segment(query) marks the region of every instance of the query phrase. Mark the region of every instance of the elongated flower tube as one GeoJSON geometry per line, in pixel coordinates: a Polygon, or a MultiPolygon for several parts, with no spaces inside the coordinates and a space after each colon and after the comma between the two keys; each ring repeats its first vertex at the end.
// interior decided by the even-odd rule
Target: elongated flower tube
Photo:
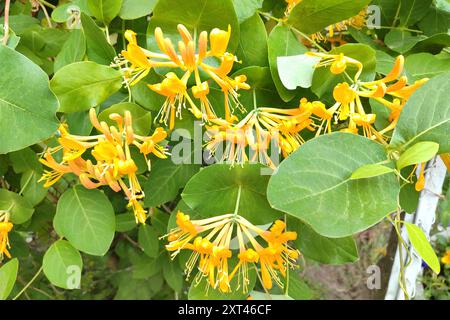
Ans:
{"type": "Polygon", "coordinates": [[[237,109],[243,112],[244,108],[239,101],[238,90],[247,90],[251,87],[246,83],[246,77],[242,75],[234,78],[228,76],[237,60],[235,56],[227,51],[231,35],[231,27],[229,26],[227,31],[216,28],[212,29],[209,35],[209,50],[208,46],[208,33],[204,31],[200,32],[196,42],[187,28],[180,23],[177,27],[181,40],[174,44],[170,38],[166,38],[161,28],[157,27],[154,32],[156,43],[161,52],[153,52],[137,46],[135,33],[130,30],[125,31],[125,36],[128,41],[127,50],[122,51],[121,55],[116,60],[115,66],[120,67],[124,74],[125,80],[129,85],[133,85],[142,80],[152,68],[168,68],[173,70],[167,73],[161,82],[148,84],[149,88],[159,94],[167,97],[155,120],[165,124],[170,129],[174,128],[176,118],[181,118],[182,109],[188,106],[188,110],[197,118],[206,121],[217,118],[216,113],[208,98],[210,91],[210,84],[206,80],[210,79],[217,84],[224,96],[225,116],[226,120],[231,122],[237,119],[233,114],[237,109]],[[189,82],[192,77],[195,84],[189,89],[189,82]],[[209,77],[202,80],[202,75],[209,77]]]}
{"type": "Polygon", "coordinates": [[[240,215],[234,214],[229,214],[198,220],[191,220],[189,216],[178,210],[176,217],[177,227],[171,230],[166,236],[169,242],[165,248],[171,252],[172,260],[183,250],[190,250],[192,253],[186,264],[185,272],[188,278],[196,265],[199,270],[193,281],[196,285],[205,277],[208,286],[226,293],[241,289],[244,293],[248,293],[249,277],[249,266],[259,264],[263,288],[271,289],[274,282],[282,288],[284,284],[282,280],[286,275],[287,268],[294,267],[299,255],[298,251],[289,246],[288,242],[296,239],[297,235],[295,232],[285,232],[286,224],[278,219],[269,230],[264,230],[254,225],[240,215]],[[233,251],[230,246],[233,237],[238,239],[239,247],[238,252],[233,255],[233,251]],[[237,263],[231,268],[230,260],[237,256],[237,263]],[[231,288],[231,281],[234,277],[238,277],[235,287],[231,288]]]}
{"type": "Polygon", "coordinates": [[[70,134],[66,125],[61,125],[59,129],[59,146],[47,149],[39,161],[52,170],[45,171],[40,180],[46,181],[44,186],[49,187],[58,181],[64,174],[72,173],[78,176],[81,184],[86,188],[91,189],[108,186],[116,192],[123,191],[129,202],[128,206],[134,211],[136,222],[145,223],[147,215],[140,202],[145,197],[137,176],[138,168],[131,154],[130,146],[136,147],[145,158],[150,170],[150,162],[147,156],[153,154],[160,158],[166,158],[168,153],[164,147],[159,144],[166,138],[167,134],[162,128],[157,128],[151,136],[142,136],[135,133],[132,126],[132,117],[130,111],[125,111],[123,116],[115,113],[109,115],[110,119],[116,122],[116,126],[109,126],[106,122],[98,120],[95,109],[91,109],[89,113],[91,123],[100,134],[92,136],[80,136],[70,134]],[[62,152],[62,160],[58,162],[53,155],[58,152],[62,152]],[[92,157],[84,159],[83,155],[89,151],[92,157]]]}

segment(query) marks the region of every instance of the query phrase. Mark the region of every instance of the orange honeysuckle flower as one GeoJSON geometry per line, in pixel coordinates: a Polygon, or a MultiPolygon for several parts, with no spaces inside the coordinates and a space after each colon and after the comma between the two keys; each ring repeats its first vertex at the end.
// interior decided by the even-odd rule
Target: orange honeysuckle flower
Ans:
{"type": "Polygon", "coordinates": [[[243,108],[238,98],[237,90],[247,90],[251,88],[245,83],[246,77],[242,75],[233,79],[228,76],[237,60],[235,56],[227,51],[231,35],[231,27],[226,31],[216,28],[212,29],[209,35],[209,51],[208,47],[208,33],[204,31],[200,32],[197,43],[187,28],[183,25],[179,24],[177,28],[181,38],[176,47],[169,38],[165,38],[163,31],[159,27],[155,29],[155,39],[161,53],[154,52],[140,48],[137,44],[134,32],[129,30],[124,33],[129,43],[126,50],[122,52],[115,65],[123,70],[127,82],[133,85],[147,75],[150,69],[163,67],[182,70],[183,74],[180,79],[174,72],[168,72],[163,80],[156,84],[148,84],[149,88],[157,93],[167,97],[156,119],[173,129],[175,125],[175,119],[181,117],[181,110],[187,101],[190,111],[197,118],[206,121],[217,118],[216,113],[208,99],[209,89],[209,84],[201,78],[201,74],[205,74],[218,84],[224,94],[225,116],[227,121],[237,120],[233,114],[236,108],[243,112],[243,108]],[[191,88],[194,99],[200,100],[200,108],[188,94],[188,82],[192,75],[196,84],[191,88]],[[213,60],[219,61],[219,65],[211,64],[213,60]]]}
{"type": "Polygon", "coordinates": [[[10,246],[8,238],[8,233],[12,230],[13,226],[13,224],[12,223],[8,221],[9,216],[9,212],[3,212],[0,217],[0,261],[3,259],[3,255],[6,255],[6,257],[11,258],[11,255],[9,251],[10,246]]]}
{"type": "Polygon", "coordinates": [[[192,253],[186,264],[185,273],[189,276],[197,264],[199,271],[195,277],[194,284],[198,284],[203,278],[207,279],[208,286],[217,289],[222,292],[229,292],[241,289],[244,293],[248,293],[249,277],[249,264],[255,265],[259,263],[263,287],[271,289],[273,279],[280,287],[284,287],[281,278],[286,276],[287,267],[293,267],[299,255],[298,251],[289,247],[288,242],[296,239],[296,232],[285,232],[285,223],[277,220],[269,231],[263,230],[252,224],[244,218],[236,214],[228,214],[200,220],[192,220],[180,210],[177,214],[177,227],[171,230],[166,236],[169,242],[165,248],[171,252],[172,260],[182,250],[191,250],[192,253]],[[237,255],[238,263],[230,270],[230,260],[233,256],[233,249],[230,248],[231,240],[235,235],[238,239],[239,247],[237,255]],[[238,279],[236,287],[231,287],[231,281],[236,275],[238,279]],[[265,242],[267,247],[262,246],[261,242],[265,242]]]}
{"type": "Polygon", "coordinates": [[[94,108],[89,113],[91,123],[100,134],[92,136],[79,136],[70,134],[66,126],[61,126],[59,132],[61,136],[58,140],[59,146],[47,149],[40,161],[52,171],[45,171],[40,180],[46,180],[45,187],[49,187],[55,183],[66,173],[72,173],[78,176],[81,184],[88,189],[92,189],[107,185],[116,192],[123,191],[129,202],[128,206],[133,210],[137,222],[145,223],[146,217],[146,212],[140,203],[144,195],[136,174],[139,169],[131,156],[130,146],[136,146],[145,157],[149,168],[150,163],[146,156],[151,153],[160,158],[167,158],[167,150],[158,143],[165,139],[167,134],[162,128],[157,128],[152,136],[141,136],[134,133],[130,111],[125,111],[123,116],[115,113],[109,115],[110,119],[116,122],[116,126],[108,126],[106,122],[99,122],[94,108]],[[62,162],[57,162],[51,154],[62,151],[62,162]],[[84,160],[83,156],[89,150],[93,158],[84,160]]]}

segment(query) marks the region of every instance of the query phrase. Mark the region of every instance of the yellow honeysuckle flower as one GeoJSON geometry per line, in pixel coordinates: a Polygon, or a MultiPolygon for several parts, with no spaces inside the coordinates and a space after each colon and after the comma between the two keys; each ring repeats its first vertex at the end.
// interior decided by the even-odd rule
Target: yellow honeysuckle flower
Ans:
{"type": "Polygon", "coordinates": [[[8,233],[12,230],[13,226],[12,222],[8,222],[7,218],[8,214],[6,213],[1,217],[0,224],[0,262],[3,258],[3,255],[5,255],[9,258],[11,258],[11,255],[9,251],[10,246],[8,238],[8,233]]]}
{"type": "Polygon", "coordinates": [[[450,265],[450,250],[447,250],[446,252],[441,259],[441,262],[446,265],[450,265]]]}
{"type": "Polygon", "coordinates": [[[169,242],[166,246],[167,250],[171,252],[172,259],[176,257],[181,250],[191,250],[192,253],[186,264],[185,272],[188,278],[198,263],[198,272],[194,280],[194,284],[198,284],[203,278],[207,279],[208,287],[212,287],[223,292],[230,292],[242,289],[244,293],[248,293],[249,277],[248,270],[250,264],[260,264],[261,277],[263,286],[269,290],[274,280],[281,288],[284,282],[280,278],[286,276],[287,267],[293,267],[299,255],[298,251],[289,247],[288,242],[296,239],[296,232],[285,232],[286,224],[278,219],[269,230],[263,230],[255,226],[243,217],[236,214],[228,214],[200,220],[191,220],[189,216],[180,211],[176,215],[177,227],[171,230],[167,236],[169,242]],[[231,240],[235,235],[238,239],[239,247],[237,255],[238,262],[231,271],[229,262],[233,255],[233,251],[230,247],[231,240]],[[237,286],[232,289],[231,280],[236,276],[238,277],[237,286]],[[260,242],[265,242],[267,246],[263,246],[260,242]]]}
{"type": "Polygon", "coordinates": [[[162,29],[157,27],[154,32],[156,42],[161,53],[153,52],[141,48],[137,45],[135,33],[131,30],[125,31],[125,36],[129,43],[126,50],[122,52],[121,57],[117,58],[115,66],[121,67],[124,73],[126,81],[132,85],[143,79],[151,68],[158,68],[163,67],[180,70],[184,73],[180,78],[173,72],[168,72],[163,80],[156,84],[147,84],[150,89],[167,98],[155,120],[158,120],[173,129],[175,125],[175,119],[181,117],[181,110],[187,101],[190,112],[197,118],[206,121],[217,118],[216,113],[208,99],[209,85],[206,81],[201,79],[201,74],[205,74],[218,84],[224,94],[225,116],[226,120],[231,122],[237,119],[233,114],[235,109],[244,110],[238,98],[237,90],[249,90],[249,85],[245,83],[246,77],[242,75],[233,79],[228,77],[237,58],[227,50],[231,35],[231,27],[226,31],[216,28],[212,29],[209,35],[210,48],[208,51],[208,34],[205,30],[200,33],[196,44],[194,38],[185,26],[179,24],[177,28],[181,38],[175,47],[170,38],[165,38],[162,29]],[[192,75],[196,83],[192,88],[192,93],[195,99],[200,100],[199,108],[188,93],[188,82],[192,75]],[[214,64],[213,60],[219,61],[219,65],[214,64]]]}
{"type": "Polygon", "coordinates": [[[92,189],[107,185],[116,192],[123,191],[129,202],[128,207],[132,208],[137,222],[145,223],[146,213],[139,201],[145,196],[136,175],[138,168],[131,156],[130,146],[136,146],[145,157],[150,168],[150,163],[146,156],[151,153],[160,158],[167,158],[167,150],[158,144],[165,139],[167,134],[162,128],[157,128],[152,136],[141,136],[135,133],[132,127],[132,119],[130,111],[125,111],[123,116],[115,113],[109,115],[110,119],[116,122],[116,126],[108,126],[106,122],[99,122],[95,110],[91,109],[89,113],[91,123],[100,134],[92,136],[79,136],[70,134],[67,126],[61,126],[59,132],[61,136],[58,140],[60,146],[47,149],[40,161],[53,171],[45,171],[40,180],[46,180],[45,187],[49,187],[59,180],[65,173],[72,173],[78,176],[81,184],[88,189],[92,189]],[[61,163],[55,160],[52,154],[61,151],[63,156],[61,163]],[[93,158],[85,160],[81,157],[89,150],[93,158]]]}
{"type": "MultiPolygon", "coordinates": [[[[313,56],[322,58],[315,67],[330,67],[330,71],[335,74],[339,74],[345,72],[347,65],[352,64],[358,68],[351,84],[344,82],[337,84],[333,91],[333,96],[336,101],[336,103],[328,109],[317,107],[312,114],[318,117],[321,122],[317,131],[318,136],[321,132],[326,122],[327,131],[331,133],[331,120],[334,118],[336,125],[341,121],[348,121],[347,127],[340,131],[358,134],[361,127],[363,135],[369,138],[385,144],[387,139],[385,134],[394,129],[397,123],[403,107],[413,92],[429,80],[426,78],[416,81],[413,85],[408,85],[407,77],[402,75],[404,64],[404,57],[400,55],[396,59],[392,70],[384,77],[380,79],[366,82],[359,79],[363,69],[362,63],[354,59],[346,57],[342,54],[337,55],[322,53],[311,52],[306,54],[313,56]],[[366,98],[375,100],[387,107],[391,111],[388,119],[391,123],[386,127],[379,131],[374,128],[376,118],[376,114],[367,114],[360,99],[366,98]],[[392,101],[385,97],[392,96],[392,101]]],[[[313,109],[310,105],[303,103],[305,111],[306,108],[313,109]]]]}

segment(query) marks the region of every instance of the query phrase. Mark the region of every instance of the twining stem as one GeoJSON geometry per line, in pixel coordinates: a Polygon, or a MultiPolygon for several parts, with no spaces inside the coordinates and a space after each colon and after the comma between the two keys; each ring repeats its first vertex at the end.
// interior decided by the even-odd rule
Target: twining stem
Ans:
{"type": "Polygon", "coordinates": [[[291,26],[291,29],[298,34],[306,39],[313,44],[316,48],[324,53],[328,53],[329,52],[322,47],[314,40],[307,35],[295,28],[291,26]]]}
{"type": "Polygon", "coordinates": [[[31,285],[37,278],[43,270],[43,266],[41,266],[33,277],[22,289],[12,300],[17,300],[31,285]]]}
{"type": "Polygon", "coordinates": [[[56,6],[44,0],[39,0],[40,3],[52,9],[55,9],[56,7],[56,6]]]}
{"type": "Polygon", "coordinates": [[[9,34],[9,14],[10,4],[10,0],[5,0],[4,17],[4,29],[3,44],[6,45],[8,40],[9,34]]]}

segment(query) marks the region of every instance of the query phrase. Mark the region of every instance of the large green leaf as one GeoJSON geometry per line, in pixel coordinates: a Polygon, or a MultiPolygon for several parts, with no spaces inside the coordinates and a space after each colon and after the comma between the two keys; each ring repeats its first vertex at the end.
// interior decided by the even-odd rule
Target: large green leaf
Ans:
{"type": "Polygon", "coordinates": [[[319,137],[309,141],[281,163],[277,173],[271,177],[268,188],[268,199],[273,207],[301,219],[321,235],[334,238],[345,237],[366,229],[378,222],[395,209],[399,187],[395,174],[389,174],[367,179],[352,180],[351,176],[354,171],[364,165],[378,163],[386,160],[387,156],[383,146],[373,141],[357,135],[339,132],[319,137]]]}
{"type": "Polygon", "coordinates": [[[267,33],[263,22],[259,14],[255,14],[240,25],[240,32],[239,45],[236,54],[238,58],[243,63],[238,65],[243,67],[248,66],[268,66],[267,53],[267,33]]]}
{"type": "Polygon", "coordinates": [[[448,89],[448,83],[450,83],[450,73],[446,73],[433,78],[417,90],[409,99],[405,105],[401,114],[392,138],[391,143],[392,147],[401,151],[418,142],[425,141],[435,142],[439,144],[439,153],[445,153],[450,152],[450,142],[449,138],[450,128],[450,92],[448,89]]]}
{"type": "Polygon", "coordinates": [[[92,15],[97,19],[107,25],[118,15],[121,9],[122,5],[122,0],[87,0],[89,9],[92,15]]]}
{"type": "Polygon", "coordinates": [[[166,36],[171,37],[177,43],[180,38],[177,29],[177,24],[183,24],[192,32],[196,32],[198,34],[203,31],[209,31],[216,28],[227,30],[229,25],[231,26],[231,36],[228,49],[229,52],[233,52],[237,48],[239,37],[239,26],[235,11],[231,0],[197,0],[183,1],[177,2],[175,6],[172,0],[159,0],[154,8],[152,18],[148,26],[148,46],[153,49],[157,48],[154,38],[154,31],[156,27],[160,27],[166,36]]]}
{"type": "Polygon", "coordinates": [[[88,190],[79,185],[77,185],[64,193],[59,200],[54,221],[54,226],[59,235],[64,236],[77,249],[86,253],[94,255],[104,255],[108,250],[113,239],[115,230],[115,217],[112,205],[106,196],[100,190],[88,190]]]}
{"type": "Polygon", "coordinates": [[[79,29],[74,29],[71,33],[69,37],[58,54],[55,59],[54,70],[55,72],[64,66],[72,63],[82,61],[85,55],[86,51],[86,40],[83,31],[79,29]]]}
{"type": "Polygon", "coordinates": [[[95,63],[90,61],[73,63],[62,68],[57,72],[51,80],[51,87],[57,96],[60,102],[60,112],[77,112],[85,110],[98,105],[121,88],[121,73],[113,68],[95,63]]]}
{"type": "Polygon", "coordinates": [[[6,189],[0,189],[0,210],[10,211],[10,217],[11,221],[15,224],[21,224],[29,220],[33,214],[34,210],[33,206],[22,196],[16,193],[10,191],[6,189]]]}
{"type": "Polygon", "coordinates": [[[0,300],[6,300],[13,288],[16,281],[18,268],[19,264],[18,260],[15,258],[10,261],[4,264],[0,269],[0,300]]]}
{"type": "Polygon", "coordinates": [[[288,22],[301,32],[308,34],[312,34],[321,30],[328,26],[352,17],[358,14],[371,0],[303,0],[294,7],[289,16],[288,22]]]}
{"type": "Polygon", "coordinates": [[[279,57],[297,55],[306,52],[307,50],[298,40],[289,27],[279,23],[271,32],[268,39],[268,55],[271,74],[279,95],[285,101],[289,101],[295,97],[295,91],[286,89],[282,83],[278,73],[277,58],[279,57]]]}
{"type": "Polygon", "coordinates": [[[428,11],[433,1],[431,0],[401,0],[399,15],[400,22],[401,26],[409,26],[413,25],[422,19],[428,11]]]}
{"type": "Polygon", "coordinates": [[[423,231],[417,226],[411,223],[405,222],[405,226],[408,234],[409,239],[414,248],[420,256],[435,273],[438,274],[440,273],[440,265],[439,260],[431,245],[427,239],[423,231]]]}
{"type": "Polygon", "coordinates": [[[44,181],[38,182],[41,177],[41,172],[36,171],[32,170],[28,170],[22,174],[20,181],[21,188],[23,197],[29,202],[31,206],[34,206],[41,202],[46,196],[48,192],[48,189],[43,187],[44,181]]]}
{"type": "Polygon", "coordinates": [[[259,9],[262,7],[264,0],[232,0],[237,16],[239,23],[243,22],[254,15],[257,11],[259,9]]]}
{"type": "Polygon", "coordinates": [[[301,254],[307,258],[321,263],[338,265],[339,264],[351,263],[358,260],[358,252],[355,241],[352,236],[340,238],[331,238],[325,237],[315,232],[312,228],[297,219],[291,218],[288,221],[288,229],[292,231],[296,231],[298,235],[297,239],[294,241],[296,248],[300,250],[301,254]]]}
{"type": "Polygon", "coordinates": [[[48,77],[40,68],[27,58],[21,54],[5,46],[0,45],[0,50],[0,93],[0,154],[18,150],[41,141],[51,136],[58,126],[58,124],[55,114],[58,107],[58,102],[54,94],[50,91],[49,86],[48,77]]]}
{"type": "Polygon", "coordinates": [[[77,276],[73,273],[78,272],[80,277],[83,264],[81,256],[78,250],[76,250],[67,240],[58,240],[49,247],[44,256],[43,261],[43,272],[53,285],[66,289],[79,289],[79,286],[71,281],[71,277],[77,276]]]}
{"type": "Polygon", "coordinates": [[[81,15],[81,20],[84,33],[86,38],[86,42],[87,48],[86,50],[88,58],[93,61],[102,64],[108,65],[113,61],[116,54],[114,49],[108,42],[105,35],[99,28],[95,23],[89,16],[82,12],[81,15]]]}
{"type": "Polygon", "coordinates": [[[151,13],[158,0],[123,0],[119,15],[121,19],[127,20],[131,20],[139,18],[147,15],[151,13]]]}
{"type": "Polygon", "coordinates": [[[205,168],[191,178],[187,184],[182,194],[183,199],[189,207],[196,211],[204,217],[210,217],[234,212],[238,196],[240,194],[238,213],[250,221],[255,224],[263,224],[271,222],[277,219],[281,214],[271,208],[266,198],[266,189],[270,176],[261,174],[264,167],[260,165],[252,164],[231,167],[226,164],[216,164],[205,168]]]}
{"type": "Polygon", "coordinates": [[[440,59],[433,55],[429,53],[420,53],[409,55],[406,59],[405,64],[405,68],[408,75],[408,79],[415,81],[424,78],[431,78],[439,75],[446,72],[450,72],[450,59],[440,59]]]}

